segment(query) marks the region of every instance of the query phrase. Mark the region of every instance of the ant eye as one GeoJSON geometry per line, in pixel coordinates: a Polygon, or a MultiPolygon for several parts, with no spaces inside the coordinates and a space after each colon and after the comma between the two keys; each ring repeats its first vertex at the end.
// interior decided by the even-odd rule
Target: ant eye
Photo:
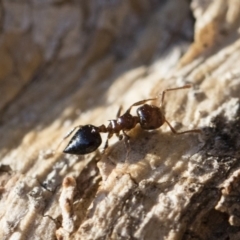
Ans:
{"type": "Polygon", "coordinates": [[[64,151],[65,153],[81,155],[90,153],[94,151],[101,145],[102,141],[98,128],[92,125],[84,125],[86,126],[82,126],[74,135],[67,146],[64,151]]]}

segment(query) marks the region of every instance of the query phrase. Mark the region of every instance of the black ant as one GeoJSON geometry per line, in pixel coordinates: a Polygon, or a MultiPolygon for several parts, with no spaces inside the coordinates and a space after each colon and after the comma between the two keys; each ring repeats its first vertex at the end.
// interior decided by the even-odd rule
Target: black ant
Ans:
{"type": "Polygon", "coordinates": [[[189,131],[178,132],[174,129],[166,119],[162,109],[164,98],[166,92],[189,88],[192,86],[190,85],[186,85],[181,87],[167,89],[162,92],[161,105],[160,107],[152,105],[144,104],[149,101],[156,100],[157,97],[136,102],[137,103],[132,104],[124,114],[120,116],[120,108],[117,115],[117,119],[111,120],[108,126],[102,125],[98,127],[89,124],[87,125],[74,127],[64,138],[65,139],[71,135],[73,131],[79,128],[78,130],[71,139],[64,151],[66,153],[80,155],[86,154],[90,153],[94,151],[101,145],[102,141],[100,133],[108,133],[107,139],[105,145],[103,149],[104,151],[108,146],[108,141],[115,133],[121,141],[123,136],[120,134],[121,130],[125,140],[126,146],[130,137],[125,132],[132,129],[139,123],[142,129],[147,130],[151,130],[156,129],[160,127],[166,122],[174,134],[195,133],[199,133],[202,131],[198,129],[187,130],[189,131]],[[137,116],[133,116],[130,112],[132,107],[142,105],[137,110],[137,116]]]}

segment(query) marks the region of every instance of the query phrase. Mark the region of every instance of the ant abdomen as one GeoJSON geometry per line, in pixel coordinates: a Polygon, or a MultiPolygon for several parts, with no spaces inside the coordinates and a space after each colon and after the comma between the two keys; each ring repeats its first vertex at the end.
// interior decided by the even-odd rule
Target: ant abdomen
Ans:
{"type": "Polygon", "coordinates": [[[162,126],[165,121],[165,120],[164,116],[159,107],[153,105],[145,104],[137,109],[137,114],[139,118],[139,123],[143,129],[147,130],[151,130],[156,129],[162,126]]]}
{"type": "Polygon", "coordinates": [[[92,125],[84,125],[86,126],[81,126],[77,132],[74,135],[71,140],[68,144],[64,151],[66,153],[80,155],[86,154],[90,153],[94,151],[101,145],[102,141],[98,128],[92,125]]]}

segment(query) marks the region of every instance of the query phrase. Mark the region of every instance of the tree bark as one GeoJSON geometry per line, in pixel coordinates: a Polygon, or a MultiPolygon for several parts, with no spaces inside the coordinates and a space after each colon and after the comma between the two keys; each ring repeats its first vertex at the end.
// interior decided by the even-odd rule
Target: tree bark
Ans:
{"type": "MultiPolygon", "coordinates": [[[[181,0],[159,1],[92,1],[74,1],[60,0],[38,1],[15,1],[3,0],[0,5],[0,165],[1,187],[0,216],[0,239],[185,239],[240,239],[240,207],[239,203],[240,153],[240,109],[239,105],[240,87],[240,43],[239,36],[240,0],[188,1],[181,0]],[[103,143],[98,150],[90,154],[78,156],[61,152],[72,137],[66,139],[58,146],[63,138],[74,126],[90,124],[95,126],[108,125],[108,120],[115,119],[120,105],[123,113],[134,103],[143,99],[158,97],[152,104],[160,106],[162,90],[179,87],[190,83],[193,88],[166,92],[163,109],[166,118],[177,131],[201,129],[201,133],[173,134],[167,124],[153,131],[145,131],[139,125],[126,133],[130,136],[129,149],[115,135],[110,139],[109,146],[104,153],[100,153],[106,140],[106,134],[102,134],[103,143]]],[[[132,116],[137,114],[135,106],[131,111],[132,116]]]]}

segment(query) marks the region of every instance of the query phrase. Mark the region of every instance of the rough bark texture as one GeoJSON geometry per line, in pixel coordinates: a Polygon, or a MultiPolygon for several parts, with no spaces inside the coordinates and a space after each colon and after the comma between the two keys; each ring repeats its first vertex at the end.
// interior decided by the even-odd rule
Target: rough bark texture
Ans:
{"type": "MultiPolygon", "coordinates": [[[[157,1],[151,0],[79,1],[69,0],[21,1],[3,0],[0,4],[0,151],[1,164],[0,239],[175,239],[193,240],[198,239],[240,239],[240,194],[239,190],[240,176],[240,42],[239,38],[240,0],[187,1],[181,0],[157,1]],[[73,126],[88,124],[96,125],[107,124],[109,119],[114,119],[120,104],[125,110],[136,101],[157,96],[166,88],[181,86],[190,82],[193,88],[167,93],[164,106],[167,120],[179,131],[195,128],[203,129],[201,134],[174,135],[166,124],[154,131],[144,131],[138,126],[129,132],[130,140],[130,151],[128,155],[123,141],[113,137],[106,152],[102,155],[99,151],[83,156],[63,154],[62,150],[70,139],[66,139],[57,152],[53,152],[63,137],[73,126]]],[[[102,134],[104,143],[107,134],[102,134]]],[[[136,115],[135,108],[131,112],[136,115]]],[[[155,101],[156,106],[161,101],[155,101]]]]}

